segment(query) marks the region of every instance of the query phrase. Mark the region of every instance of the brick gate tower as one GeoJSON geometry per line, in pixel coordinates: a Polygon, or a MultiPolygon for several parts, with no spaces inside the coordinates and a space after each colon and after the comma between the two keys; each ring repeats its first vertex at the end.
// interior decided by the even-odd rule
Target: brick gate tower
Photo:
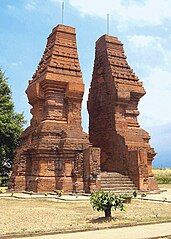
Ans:
{"type": "Polygon", "coordinates": [[[57,25],[48,38],[46,47],[43,56],[33,77],[26,91],[28,97],[29,103],[32,107],[31,111],[32,117],[30,125],[23,133],[21,137],[21,145],[17,148],[12,173],[10,187],[17,191],[25,190],[38,192],[43,191],[52,191],[56,189],[62,189],[66,192],[79,192],[84,191],[88,192],[94,188],[98,188],[98,176],[100,172],[100,149],[92,147],[88,139],[88,135],[83,132],[81,124],[81,106],[84,89],[77,51],[75,29],[71,27],[62,25],[57,25]]]}
{"type": "Polygon", "coordinates": [[[150,190],[157,189],[157,185],[152,173],[152,163],[153,159],[156,154],[153,148],[150,147],[149,142],[150,137],[148,133],[139,126],[137,119],[139,112],[137,108],[140,98],[145,95],[145,91],[140,81],[128,64],[124,52],[122,43],[115,37],[104,35],[96,42],[96,47],[93,77],[89,93],[88,105],[89,119],[89,126],[90,142],[96,147],[100,147],[101,153],[100,165],[102,173],[102,179],[110,181],[110,185],[104,185],[104,187],[111,187],[111,182],[115,186],[117,186],[115,180],[111,181],[111,178],[114,177],[123,185],[123,179],[127,180],[125,183],[128,185],[128,178],[131,179],[137,188],[143,190],[150,190]]]}

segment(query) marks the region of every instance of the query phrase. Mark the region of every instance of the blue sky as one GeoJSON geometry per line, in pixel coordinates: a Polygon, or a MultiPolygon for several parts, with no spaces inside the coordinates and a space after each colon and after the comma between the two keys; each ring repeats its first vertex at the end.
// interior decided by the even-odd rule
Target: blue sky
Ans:
{"type": "MultiPolygon", "coordinates": [[[[82,110],[84,131],[87,131],[88,125],[88,115],[86,109],[86,103],[88,91],[91,79],[93,65],[95,41],[102,35],[106,33],[106,14],[110,13],[110,34],[118,37],[124,44],[124,48],[128,58],[128,62],[143,83],[147,93],[143,98],[139,104],[140,114],[139,119],[141,126],[149,132],[151,136],[151,143],[158,153],[153,165],[158,166],[167,166],[171,167],[171,162],[170,158],[171,152],[171,60],[171,1],[169,0],[97,0],[65,0],[64,24],[76,27],[77,33],[77,42],[81,67],[83,74],[83,79],[86,86],[82,110]]],[[[29,123],[30,116],[30,109],[25,92],[29,79],[31,79],[43,52],[46,43],[46,39],[54,26],[61,23],[61,0],[0,0],[0,66],[6,73],[9,78],[9,82],[13,93],[13,98],[17,112],[23,112],[29,123]]]]}

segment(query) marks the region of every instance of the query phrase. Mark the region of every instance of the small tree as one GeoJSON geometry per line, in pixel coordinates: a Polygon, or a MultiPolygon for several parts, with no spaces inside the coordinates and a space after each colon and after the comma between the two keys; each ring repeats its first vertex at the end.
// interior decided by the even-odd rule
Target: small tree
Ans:
{"type": "Polygon", "coordinates": [[[14,105],[12,101],[12,94],[9,86],[8,85],[7,79],[1,69],[0,70],[0,175],[4,176],[8,176],[8,174],[11,168],[14,155],[15,148],[17,147],[21,133],[23,129],[23,124],[25,123],[24,119],[23,114],[21,114],[15,113],[14,109],[14,105]]]}
{"type": "Polygon", "coordinates": [[[105,217],[107,220],[111,220],[111,210],[112,208],[116,210],[117,208],[123,211],[125,210],[124,207],[123,203],[124,199],[122,195],[116,195],[110,192],[98,191],[93,193],[92,193],[90,198],[90,202],[92,205],[93,209],[97,210],[98,211],[104,211],[105,213],[105,217]]]}

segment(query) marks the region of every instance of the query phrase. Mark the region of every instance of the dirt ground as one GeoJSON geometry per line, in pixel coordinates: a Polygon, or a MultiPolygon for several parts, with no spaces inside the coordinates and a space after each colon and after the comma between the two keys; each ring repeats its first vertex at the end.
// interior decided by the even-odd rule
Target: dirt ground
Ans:
{"type": "Polygon", "coordinates": [[[63,232],[73,230],[93,229],[102,228],[113,227],[121,224],[122,225],[132,223],[130,224],[144,223],[156,221],[171,221],[171,204],[163,202],[154,202],[138,200],[132,200],[132,204],[126,204],[126,212],[113,211],[113,215],[114,219],[110,222],[106,222],[104,219],[104,212],[97,212],[93,210],[89,202],[90,201],[80,202],[68,202],[50,201],[47,199],[27,199],[5,198],[0,198],[0,235],[5,234],[12,233],[16,233],[41,232],[50,231],[63,232]]]}

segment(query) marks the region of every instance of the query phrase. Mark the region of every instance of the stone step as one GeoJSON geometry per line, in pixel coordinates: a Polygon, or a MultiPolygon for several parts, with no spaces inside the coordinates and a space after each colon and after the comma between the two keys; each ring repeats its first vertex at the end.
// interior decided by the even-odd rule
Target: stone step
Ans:
{"type": "Polygon", "coordinates": [[[109,183],[107,182],[114,183],[119,183],[117,184],[122,183],[127,183],[125,184],[134,183],[130,180],[121,180],[109,179],[105,179],[101,178],[101,182],[103,183],[107,183],[105,182],[109,183]]]}
{"type": "Polygon", "coordinates": [[[121,179],[126,179],[130,180],[129,176],[120,174],[118,173],[101,173],[101,178],[109,178],[107,179],[112,178],[113,179],[115,178],[118,179],[116,178],[121,179]]]}
{"type": "Polygon", "coordinates": [[[109,188],[114,187],[112,188],[118,187],[122,187],[120,186],[125,187],[135,187],[134,184],[110,184],[106,183],[106,184],[101,183],[101,187],[111,187],[109,188]]]}
{"type": "Polygon", "coordinates": [[[118,180],[122,180],[120,181],[125,180],[129,180],[127,181],[132,180],[128,177],[105,177],[101,176],[101,179],[106,180],[104,179],[111,180],[109,179],[114,180],[112,179],[118,180]]]}
{"type": "Polygon", "coordinates": [[[124,182],[124,181],[128,182],[133,181],[131,179],[117,178],[102,178],[101,176],[101,180],[104,181],[117,181],[124,182]]]}
{"type": "Polygon", "coordinates": [[[112,190],[110,189],[117,190],[122,190],[126,189],[127,190],[134,190],[137,188],[133,187],[126,187],[119,185],[121,186],[115,187],[110,187],[110,185],[106,185],[105,187],[101,186],[101,189],[108,189],[112,190]]]}
{"type": "Polygon", "coordinates": [[[101,172],[101,175],[120,175],[124,176],[126,175],[116,172],[109,172],[103,171],[105,172],[101,172]]]}
{"type": "Polygon", "coordinates": [[[128,180],[122,180],[116,179],[118,180],[112,179],[105,179],[101,178],[101,182],[106,183],[106,182],[109,183],[107,182],[112,183],[116,183],[114,182],[119,183],[133,183],[132,180],[128,179],[130,180],[126,179],[128,180]]]}
{"type": "Polygon", "coordinates": [[[128,184],[125,184],[121,183],[123,184],[113,183],[101,183],[101,187],[108,187],[106,186],[113,187],[119,187],[117,186],[126,187],[134,187],[136,186],[132,183],[128,184]]]}
{"type": "Polygon", "coordinates": [[[134,193],[132,192],[136,190],[135,184],[134,186],[133,182],[128,176],[120,174],[121,173],[111,172],[102,172],[101,175],[101,189],[104,191],[110,191],[120,193],[127,193],[125,192],[134,193]]]}
{"type": "Polygon", "coordinates": [[[132,196],[134,191],[136,190],[122,190],[124,189],[120,190],[116,190],[112,189],[114,190],[110,189],[101,189],[105,192],[111,192],[115,194],[124,194],[131,195],[132,196]]]}
{"type": "Polygon", "coordinates": [[[118,180],[112,179],[108,180],[106,179],[101,179],[101,183],[111,183],[122,184],[120,183],[127,184],[133,184],[133,183],[130,179],[129,181],[127,180],[118,180]]]}
{"type": "Polygon", "coordinates": [[[129,176],[121,175],[109,174],[111,175],[105,175],[101,174],[101,177],[104,178],[118,178],[129,179],[129,176]]]}

